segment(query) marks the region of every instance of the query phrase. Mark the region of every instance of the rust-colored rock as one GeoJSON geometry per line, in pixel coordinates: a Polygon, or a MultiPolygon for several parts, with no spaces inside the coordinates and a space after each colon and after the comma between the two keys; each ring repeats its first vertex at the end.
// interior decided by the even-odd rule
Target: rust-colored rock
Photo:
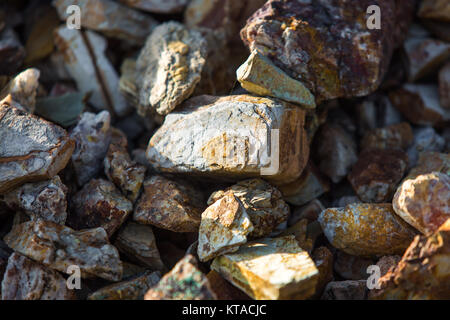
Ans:
{"type": "Polygon", "coordinates": [[[406,150],[411,144],[414,138],[413,133],[411,126],[408,122],[401,122],[401,123],[392,125],[382,128],[375,129],[368,132],[366,134],[361,141],[360,145],[363,150],[368,149],[387,149],[406,150]]]}

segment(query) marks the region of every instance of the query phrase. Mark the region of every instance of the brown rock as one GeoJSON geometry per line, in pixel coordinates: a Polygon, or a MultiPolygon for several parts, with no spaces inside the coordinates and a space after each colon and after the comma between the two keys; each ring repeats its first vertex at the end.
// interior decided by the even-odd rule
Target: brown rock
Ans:
{"type": "Polygon", "coordinates": [[[323,246],[314,250],[312,254],[312,258],[319,272],[319,276],[316,288],[316,292],[315,297],[320,297],[324,289],[329,282],[333,280],[333,255],[329,249],[323,246]]]}
{"type": "Polygon", "coordinates": [[[387,274],[388,272],[392,272],[397,265],[400,261],[401,260],[401,256],[397,255],[392,255],[394,256],[384,256],[380,258],[376,264],[380,269],[380,275],[383,276],[387,274]]]}
{"type": "Polygon", "coordinates": [[[445,0],[423,0],[419,9],[418,14],[419,17],[424,18],[433,19],[441,21],[450,22],[450,4],[445,0]]]}
{"type": "Polygon", "coordinates": [[[417,163],[417,166],[411,169],[404,181],[408,179],[414,179],[421,175],[429,174],[433,172],[440,172],[446,174],[450,177],[450,154],[446,153],[430,152],[423,152],[419,154],[419,159],[417,163]]]}
{"type": "Polygon", "coordinates": [[[363,150],[370,149],[387,149],[406,150],[411,144],[414,138],[412,128],[408,122],[401,122],[401,123],[392,125],[382,128],[375,129],[368,132],[362,139],[360,145],[363,150]]]}

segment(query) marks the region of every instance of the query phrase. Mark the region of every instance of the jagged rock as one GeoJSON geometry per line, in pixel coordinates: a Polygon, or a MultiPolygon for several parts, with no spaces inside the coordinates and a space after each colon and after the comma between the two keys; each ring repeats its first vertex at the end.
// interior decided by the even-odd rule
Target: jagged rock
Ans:
{"type": "Polygon", "coordinates": [[[110,238],[124,222],[133,209],[132,203],[122,195],[112,183],[106,180],[100,179],[93,179],[71,198],[70,213],[67,220],[67,225],[77,230],[91,228],[102,227],[110,238]]]}
{"type": "Polygon", "coordinates": [[[237,95],[224,97],[200,96],[188,100],[179,111],[167,115],[163,125],[158,129],[149,142],[146,157],[155,169],[165,172],[187,173],[219,179],[240,180],[250,177],[264,176],[267,181],[277,184],[288,183],[296,179],[301,173],[306,164],[309,152],[304,125],[305,112],[298,107],[273,99],[254,97],[247,95],[237,95]]]}
{"type": "Polygon", "coordinates": [[[402,123],[391,125],[386,127],[380,128],[375,129],[368,132],[366,134],[362,139],[360,145],[363,150],[370,149],[387,149],[406,150],[412,143],[414,138],[413,131],[410,124],[407,122],[400,122],[402,123]]]}
{"type": "Polygon", "coordinates": [[[367,268],[371,265],[375,264],[375,260],[355,256],[347,254],[345,252],[338,250],[336,256],[334,263],[334,270],[343,278],[347,280],[363,280],[368,278],[367,268]]]}
{"type": "Polygon", "coordinates": [[[334,281],[328,283],[320,300],[366,300],[368,291],[365,280],[360,281],[350,280],[344,281],[334,281]]]}
{"type": "Polygon", "coordinates": [[[102,288],[89,295],[87,299],[90,300],[142,300],[146,292],[152,287],[158,283],[161,277],[159,272],[147,272],[147,273],[134,279],[113,284],[102,288]]]}
{"type": "Polygon", "coordinates": [[[145,295],[144,300],[215,300],[216,296],[212,289],[206,276],[198,269],[198,265],[196,259],[191,255],[186,255],[183,259],[178,262],[172,270],[163,277],[159,283],[148,291],[145,295]]]}
{"type": "Polygon", "coordinates": [[[123,133],[116,129],[112,131],[112,138],[105,158],[103,163],[105,174],[111,182],[115,184],[130,201],[134,203],[138,196],[144,180],[146,167],[138,164],[132,160],[127,150],[127,138],[123,133]]]}
{"type": "Polygon", "coordinates": [[[66,280],[57,272],[46,268],[40,264],[33,261],[18,253],[14,253],[8,258],[8,263],[2,283],[1,290],[1,300],[72,300],[76,299],[75,292],[67,288],[66,280]]]}
{"type": "Polygon", "coordinates": [[[198,31],[188,29],[178,22],[167,22],[155,28],[147,40],[136,63],[136,82],[139,86],[139,98],[138,113],[145,118],[155,112],[161,115],[166,115],[172,111],[193,93],[195,86],[199,83],[206,56],[206,42],[198,31]]]}
{"type": "Polygon", "coordinates": [[[12,228],[11,232],[6,235],[4,240],[7,245],[14,250],[48,267],[64,273],[69,273],[67,269],[72,265],[76,265],[81,269],[81,278],[89,278],[95,276],[112,281],[117,281],[121,280],[122,274],[122,266],[117,249],[108,243],[107,235],[103,228],[98,228],[80,231],[76,231],[68,227],[62,226],[49,221],[41,221],[32,221],[23,223],[12,228]]]}
{"type": "Polygon", "coordinates": [[[364,202],[374,203],[390,202],[399,183],[405,174],[408,164],[407,154],[400,150],[384,149],[370,149],[361,153],[357,162],[353,167],[348,176],[348,180],[359,198],[364,202]]]}
{"type": "Polygon", "coordinates": [[[156,241],[151,227],[149,226],[142,225],[132,222],[128,222],[118,233],[116,240],[114,243],[118,250],[128,256],[132,260],[151,268],[155,270],[164,270],[164,265],[160,257],[159,251],[156,245],[156,241]]]}
{"type": "Polygon", "coordinates": [[[343,208],[328,208],[321,213],[318,220],[327,239],[334,247],[343,251],[347,254],[364,257],[370,257],[397,254],[402,254],[408,246],[416,234],[415,230],[395,214],[390,203],[384,204],[350,204],[343,208]]]}
{"type": "Polygon", "coordinates": [[[433,19],[441,21],[450,22],[450,4],[445,0],[423,0],[419,9],[418,14],[419,17],[424,18],[433,19]]]}
{"type": "Polygon", "coordinates": [[[317,2],[296,0],[292,1],[270,0],[247,20],[247,24],[241,31],[241,38],[251,51],[256,49],[269,58],[293,78],[305,84],[316,96],[316,102],[341,97],[365,96],[376,90],[388,68],[393,50],[401,43],[414,11],[414,1],[345,1],[323,1],[317,2]],[[382,30],[368,30],[366,23],[367,19],[366,10],[371,5],[378,5],[382,13],[381,20],[382,30]]]}
{"type": "Polygon", "coordinates": [[[290,213],[289,206],[283,201],[282,196],[278,189],[261,179],[252,179],[242,181],[225,190],[215,191],[208,200],[208,205],[211,205],[218,200],[225,196],[230,192],[240,200],[253,225],[253,230],[249,235],[250,238],[259,238],[267,236],[280,224],[286,221],[290,213]]]}
{"type": "Polygon", "coordinates": [[[236,73],[237,79],[243,88],[254,94],[262,96],[269,96],[281,99],[285,101],[295,103],[307,108],[315,108],[316,106],[314,97],[308,89],[300,82],[290,77],[279,68],[274,65],[271,61],[256,50],[254,50],[250,55],[246,62],[240,66],[236,73]]]}
{"type": "Polygon", "coordinates": [[[450,218],[450,176],[444,173],[437,172],[418,176],[414,179],[406,179],[398,189],[392,202],[394,211],[403,219],[422,233],[429,234],[437,230],[446,220],[450,218]]]}
{"type": "Polygon", "coordinates": [[[19,74],[9,82],[7,86],[2,89],[0,93],[0,101],[9,95],[10,95],[10,98],[24,107],[26,111],[30,113],[34,113],[35,106],[36,102],[36,97],[37,91],[39,84],[38,80],[40,75],[40,70],[33,68],[29,68],[19,74]]]}
{"type": "Polygon", "coordinates": [[[219,273],[226,279],[239,288],[252,298],[258,300],[306,299],[314,294],[319,277],[319,273],[313,261],[309,256],[307,252],[301,249],[292,235],[287,237],[273,238],[263,239],[243,245],[237,252],[220,256],[214,259],[211,268],[219,273]]]}
{"type": "Polygon", "coordinates": [[[210,205],[202,214],[201,218],[201,222],[199,230],[198,254],[200,261],[207,261],[215,257],[225,253],[234,252],[238,250],[239,246],[247,242],[247,236],[255,229],[245,207],[239,199],[235,196],[233,191],[229,190],[221,197],[210,205]]]}
{"type": "Polygon", "coordinates": [[[4,105],[0,105],[0,144],[0,194],[5,193],[27,182],[37,181],[50,179],[65,167],[71,156],[74,149],[74,143],[69,137],[64,129],[51,123],[37,117],[28,114],[15,108],[4,105]]]}
{"type": "Polygon", "coordinates": [[[68,189],[61,181],[58,175],[50,180],[39,182],[25,184],[4,195],[3,200],[9,207],[15,210],[24,210],[24,212],[34,220],[41,219],[55,222],[64,226],[67,216],[67,203],[66,196],[68,189]]]}
{"type": "Polygon", "coordinates": [[[143,44],[146,38],[153,28],[157,26],[158,22],[150,16],[129,8],[120,4],[115,1],[105,0],[97,0],[93,2],[88,0],[54,0],[53,3],[58,12],[60,19],[66,21],[71,13],[67,8],[71,5],[75,5],[79,7],[81,12],[80,21],[82,27],[100,32],[109,37],[112,37],[135,44],[143,44]]]}
{"type": "Polygon", "coordinates": [[[134,210],[133,219],[138,222],[144,224],[150,224],[162,229],[166,229],[175,232],[197,232],[200,225],[202,211],[204,208],[202,193],[185,183],[171,180],[159,175],[155,175],[144,181],[142,194],[137,202],[134,210]]]}
{"type": "Polygon", "coordinates": [[[439,135],[432,127],[420,127],[414,130],[414,139],[413,144],[409,147],[407,151],[409,163],[410,167],[415,167],[419,158],[421,153],[426,152],[431,152],[433,151],[438,152],[443,151],[445,144],[444,138],[439,135]]]}
{"type": "Polygon", "coordinates": [[[111,139],[111,130],[110,123],[111,119],[110,115],[107,111],[103,111],[97,114],[86,112],[83,113],[80,120],[76,126],[71,130],[70,135],[72,139],[76,141],[76,146],[72,156],[72,161],[77,180],[78,185],[82,186],[97,175],[101,170],[103,160],[107,152],[111,139]]]}
{"type": "Polygon", "coordinates": [[[141,10],[154,13],[163,14],[174,14],[182,12],[187,4],[191,1],[189,0],[120,0],[120,2],[131,7],[141,10]]]}
{"type": "Polygon", "coordinates": [[[450,109],[450,63],[448,63],[443,67],[442,67],[439,73],[439,86],[440,102],[442,107],[448,109],[450,109]]]}
{"type": "Polygon", "coordinates": [[[12,75],[19,69],[23,62],[26,54],[25,50],[20,41],[18,36],[12,28],[8,27],[1,31],[0,32],[0,69],[2,74],[12,75]]]}

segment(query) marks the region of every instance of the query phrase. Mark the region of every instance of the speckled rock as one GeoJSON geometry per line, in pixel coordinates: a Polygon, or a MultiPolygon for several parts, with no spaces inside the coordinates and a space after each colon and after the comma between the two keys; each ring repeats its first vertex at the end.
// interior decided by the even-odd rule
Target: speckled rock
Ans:
{"type": "Polygon", "coordinates": [[[403,35],[413,15],[414,1],[338,1],[293,1],[271,0],[249,18],[246,25],[241,32],[241,38],[251,51],[256,49],[273,60],[275,64],[288,73],[291,77],[304,83],[316,96],[319,101],[342,97],[365,96],[377,89],[388,67],[394,48],[402,43],[403,35]],[[367,19],[366,10],[371,5],[378,5],[382,13],[381,18],[382,30],[368,30],[366,24],[367,19]]]}
{"type": "Polygon", "coordinates": [[[363,202],[374,203],[390,202],[398,185],[405,174],[408,164],[407,154],[400,150],[380,149],[370,149],[361,153],[357,163],[353,166],[352,171],[348,174],[348,179],[354,190],[358,196],[363,202]]]}
{"type": "Polygon", "coordinates": [[[413,131],[411,125],[407,122],[400,122],[402,123],[391,125],[386,127],[380,128],[375,129],[368,132],[366,134],[362,139],[360,145],[363,150],[368,149],[387,149],[406,150],[412,143],[414,138],[413,131]]]}
{"type": "Polygon", "coordinates": [[[314,97],[309,90],[300,82],[290,77],[279,68],[274,65],[271,61],[256,50],[254,50],[250,55],[246,62],[240,66],[236,73],[237,79],[243,88],[254,94],[262,96],[269,96],[281,99],[285,101],[295,103],[307,108],[315,108],[316,106],[314,97]]]}
{"type": "Polygon", "coordinates": [[[287,237],[271,238],[263,239],[244,245],[236,253],[226,254],[214,259],[211,268],[221,274],[223,277],[242,290],[253,299],[262,300],[306,299],[314,294],[318,280],[319,272],[307,252],[301,249],[292,235],[287,237]]]}
{"type": "Polygon", "coordinates": [[[334,269],[338,275],[347,280],[363,280],[368,278],[367,268],[371,265],[375,264],[375,260],[355,256],[347,254],[345,252],[338,250],[336,256],[334,263],[334,269]]]}
{"type": "Polygon", "coordinates": [[[247,242],[247,236],[255,229],[245,208],[240,200],[235,196],[233,191],[229,190],[202,213],[200,226],[199,230],[198,249],[197,253],[201,261],[207,261],[215,257],[226,253],[238,251],[239,246],[247,242]]]}
{"type": "Polygon", "coordinates": [[[33,113],[35,108],[37,90],[39,85],[39,81],[40,71],[34,68],[29,68],[19,74],[9,82],[7,86],[2,89],[0,93],[0,101],[9,95],[10,95],[10,98],[18,103],[26,109],[29,113],[33,113]]]}
{"type": "Polygon", "coordinates": [[[281,194],[278,189],[261,179],[252,179],[242,181],[225,190],[215,191],[208,200],[208,205],[212,204],[216,201],[225,196],[230,192],[241,201],[253,225],[253,231],[249,234],[249,238],[259,238],[267,236],[280,224],[286,221],[290,213],[290,208],[284,201],[281,194]]]}
{"type": "Polygon", "coordinates": [[[159,283],[148,291],[145,295],[144,300],[216,300],[216,295],[212,290],[208,280],[204,274],[199,270],[196,259],[191,255],[186,255],[183,259],[178,262],[172,270],[163,277],[159,283]]]}
{"type": "Polygon", "coordinates": [[[173,14],[182,12],[185,7],[189,2],[191,0],[120,0],[120,2],[131,7],[148,12],[162,14],[173,14]]]}
{"type": "Polygon", "coordinates": [[[86,112],[83,113],[80,120],[76,126],[71,130],[70,134],[71,138],[75,140],[76,146],[72,156],[72,161],[77,180],[79,186],[85,185],[88,181],[96,176],[101,170],[103,160],[107,152],[111,139],[111,130],[110,123],[111,119],[110,115],[107,111],[103,111],[97,114],[86,112]]]}
{"type": "Polygon", "coordinates": [[[8,259],[8,263],[2,283],[1,290],[1,300],[71,300],[76,299],[75,292],[67,288],[66,281],[58,272],[47,268],[17,253],[13,253],[8,259]]]}
{"type": "Polygon", "coordinates": [[[188,29],[178,22],[167,22],[155,28],[142,50],[136,63],[136,69],[137,73],[136,82],[139,86],[139,99],[138,112],[141,116],[146,117],[156,112],[161,115],[167,115],[192,94],[201,77],[202,70],[205,64],[206,50],[206,42],[198,31],[188,29]]]}
{"type": "Polygon", "coordinates": [[[67,203],[66,196],[68,189],[61,181],[58,175],[50,180],[39,182],[25,184],[4,195],[3,200],[9,207],[15,210],[22,210],[34,220],[41,219],[55,222],[56,223],[64,225],[67,217],[67,203]]]}
{"type": "Polygon", "coordinates": [[[418,13],[418,17],[448,22],[450,22],[450,4],[445,0],[422,0],[418,13]]]}
{"type": "Polygon", "coordinates": [[[146,155],[150,163],[158,170],[165,172],[187,173],[219,179],[236,180],[262,176],[270,182],[275,184],[288,183],[298,178],[306,164],[309,152],[304,125],[305,112],[296,106],[274,99],[255,97],[247,95],[236,95],[224,97],[202,96],[192,98],[183,105],[179,112],[173,112],[167,116],[162,126],[158,129],[149,142],[146,155]]]}
{"type": "Polygon", "coordinates": [[[323,294],[320,300],[366,300],[368,291],[365,280],[360,281],[350,280],[344,281],[337,281],[329,282],[325,289],[323,294]]]}
{"type": "Polygon", "coordinates": [[[407,151],[409,162],[410,167],[415,167],[419,158],[421,153],[426,152],[440,152],[444,150],[445,143],[445,139],[441,136],[431,127],[420,127],[414,130],[414,139],[413,144],[409,147],[407,151]]]}
{"type": "Polygon", "coordinates": [[[50,179],[65,167],[71,156],[74,149],[74,143],[69,137],[66,131],[60,127],[37,117],[29,115],[24,112],[12,107],[5,105],[0,105],[0,142],[0,194],[8,192],[25,183],[30,182],[50,179]]]}
{"type": "Polygon", "coordinates": [[[450,218],[450,176],[444,173],[437,172],[417,176],[415,179],[408,179],[404,181],[398,189],[393,200],[393,208],[399,216],[422,233],[427,234],[431,233],[437,230],[446,220],[450,218]]]}
{"type": "Polygon", "coordinates": [[[328,208],[321,213],[318,220],[328,241],[335,247],[349,254],[364,257],[371,257],[396,254],[402,254],[408,246],[416,234],[415,230],[394,213],[391,204],[354,204],[348,205],[344,208],[328,208]]]}
{"type": "Polygon", "coordinates": [[[88,296],[87,300],[142,300],[146,292],[152,287],[158,283],[161,277],[159,272],[147,272],[143,275],[135,278],[131,280],[121,282],[104,287],[94,292],[88,296]]]}
{"type": "Polygon", "coordinates": [[[117,229],[121,226],[133,209],[132,203],[122,195],[112,183],[106,180],[100,179],[93,179],[71,198],[70,213],[67,220],[67,225],[77,230],[89,228],[93,228],[102,227],[110,237],[114,234],[117,229]]]}
{"type": "Polygon", "coordinates": [[[400,261],[401,260],[401,256],[397,255],[392,255],[394,256],[384,256],[380,258],[376,264],[380,269],[380,275],[383,276],[387,274],[388,272],[392,272],[400,261]]]}
{"type": "Polygon", "coordinates": [[[103,228],[98,228],[80,231],[76,231],[68,227],[63,226],[47,221],[29,221],[13,227],[10,233],[5,236],[4,240],[7,245],[14,250],[48,267],[64,273],[68,273],[67,269],[71,265],[76,265],[80,267],[82,278],[87,278],[95,276],[112,281],[119,281],[122,276],[122,266],[117,249],[108,243],[107,235],[103,228]]]}
{"type": "Polygon", "coordinates": [[[138,164],[132,160],[127,150],[127,137],[122,132],[117,129],[113,129],[111,141],[106,156],[103,161],[105,174],[111,182],[113,182],[130,201],[134,203],[138,196],[144,180],[146,169],[146,167],[138,164]]]}
{"type": "Polygon", "coordinates": [[[197,232],[200,225],[201,218],[201,214],[205,207],[202,193],[186,183],[183,182],[170,180],[160,175],[155,175],[144,181],[142,194],[135,206],[133,215],[133,219],[138,222],[144,224],[150,224],[162,229],[169,230],[175,232],[197,232]]]}
{"type": "Polygon", "coordinates": [[[450,63],[447,63],[439,72],[439,88],[440,102],[442,107],[448,109],[450,109],[450,63]]]}
{"type": "Polygon", "coordinates": [[[159,251],[156,245],[156,241],[151,226],[142,225],[132,222],[128,222],[118,233],[117,237],[114,244],[118,249],[132,260],[151,268],[154,270],[164,270],[164,265],[160,257],[159,251]]]}

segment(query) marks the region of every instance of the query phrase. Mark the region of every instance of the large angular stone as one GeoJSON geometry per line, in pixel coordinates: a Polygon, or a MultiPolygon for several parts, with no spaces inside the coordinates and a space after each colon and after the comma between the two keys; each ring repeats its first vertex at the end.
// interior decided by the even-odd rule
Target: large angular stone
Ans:
{"type": "Polygon", "coordinates": [[[4,239],[6,244],[14,250],[48,267],[64,273],[70,274],[68,267],[72,265],[77,265],[80,269],[82,278],[89,278],[95,276],[112,281],[119,281],[122,277],[122,266],[117,249],[108,243],[107,235],[103,228],[98,228],[80,231],[76,231],[68,227],[63,226],[47,221],[30,221],[14,226],[10,233],[7,234],[4,239]]]}
{"type": "Polygon", "coordinates": [[[261,300],[304,299],[314,295],[318,279],[319,273],[313,261],[310,257],[307,252],[301,249],[293,236],[289,236],[270,239],[271,238],[262,239],[242,246],[238,252],[223,255],[214,259],[211,268],[219,273],[226,279],[242,290],[248,295],[254,299],[261,300]]]}
{"type": "Polygon", "coordinates": [[[182,12],[187,4],[191,1],[189,0],[120,0],[120,2],[131,7],[141,10],[153,13],[164,14],[173,14],[182,12]]]}
{"type": "Polygon", "coordinates": [[[193,98],[186,102],[180,111],[169,114],[162,125],[150,140],[146,155],[151,164],[158,170],[168,172],[188,173],[202,176],[232,180],[241,180],[245,178],[263,176],[267,180],[276,184],[289,183],[298,177],[306,164],[309,152],[304,125],[305,112],[298,107],[273,99],[255,97],[247,95],[237,95],[224,97],[202,96],[193,98]]]}
{"type": "Polygon", "coordinates": [[[316,101],[326,100],[341,97],[365,96],[377,89],[389,65],[394,48],[401,44],[403,35],[413,15],[414,1],[376,1],[370,0],[340,1],[309,1],[295,0],[291,1],[271,0],[249,18],[246,25],[241,31],[241,38],[251,51],[256,49],[269,58],[293,78],[302,82],[316,95],[316,101]],[[381,30],[367,28],[367,8],[372,5],[379,5],[381,13],[381,30]]]}
{"type": "Polygon", "coordinates": [[[372,257],[395,254],[402,254],[408,246],[416,234],[415,230],[394,213],[391,204],[362,204],[350,204],[343,208],[328,208],[321,213],[318,220],[328,241],[335,247],[351,255],[366,257],[372,257]]]}
{"type": "Polygon", "coordinates": [[[74,142],[69,137],[64,129],[44,120],[26,113],[8,105],[0,105],[0,193],[5,193],[27,182],[37,181],[50,179],[65,167],[71,156],[75,146],[74,142]]]}

